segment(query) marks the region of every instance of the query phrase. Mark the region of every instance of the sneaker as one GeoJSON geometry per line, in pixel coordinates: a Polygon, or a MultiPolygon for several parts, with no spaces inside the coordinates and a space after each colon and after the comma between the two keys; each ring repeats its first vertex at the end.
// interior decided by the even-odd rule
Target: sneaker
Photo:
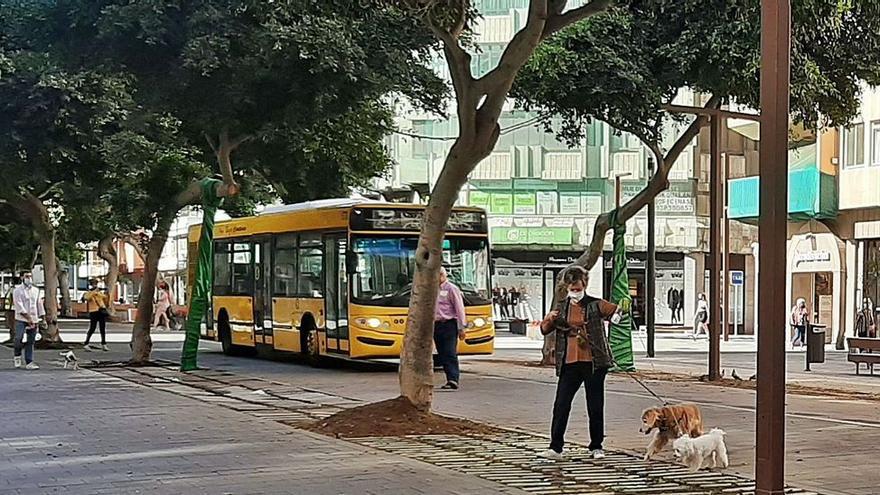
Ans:
{"type": "Polygon", "coordinates": [[[459,389],[459,385],[458,383],[453,381],[448,382],[440,388],[446,390],[457,390],[459,389]]]}
{"type": "Polygon", "coordinates": [[[605,458],[605,454],[603,450],[601,449],[590,450],[591,458],[595,460],[603,459],[605,458]]]}
{"type": "Polygon", "coordinates": [[[36,370],[40,369],[39,364],[38,366],[35,362],[31,362],[26,365],[26,369],[29,370],[36,370]]]}
{"type": "Polygon", "coordinates": [[[15,356],[14,359],[14,368],[21,368],[22,364],[22,358],[19,356],[15,356]]]}
{"type": "Polygon", "coordinates": [[[110,351],[110,349],[108,345],[104,344],[102,344],[101,349],[104,351],[110,351]]]}
{"type": "Polygon", "coordinates": [[[547,459],[555,461],[561,461],[565,460],[565,455],[561,452],[557,452],[551,449],[548,449],[538,454],[542,458],[547,459]]]}
{"type": "Polygon", "coordinates": [[[86,351],[98,350],[98,347],[91,344],[85,344],[83,348],[86,351]]]}

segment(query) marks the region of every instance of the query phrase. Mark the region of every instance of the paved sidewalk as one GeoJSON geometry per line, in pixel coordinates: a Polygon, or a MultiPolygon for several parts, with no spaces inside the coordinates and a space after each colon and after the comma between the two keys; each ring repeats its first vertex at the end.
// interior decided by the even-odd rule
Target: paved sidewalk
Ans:
{"type": "Polygon", "coordinates": [[[525,493],[473,476],[465,475],[396,455],[313,434],[245,413],[141,386],[89,370],[69,371],[45,368],[37,372],[0,370],[0,450],[0,494],[32,495],[37,494],[264,494],[373,495],[432,493],[447,495],[525,493]]]}

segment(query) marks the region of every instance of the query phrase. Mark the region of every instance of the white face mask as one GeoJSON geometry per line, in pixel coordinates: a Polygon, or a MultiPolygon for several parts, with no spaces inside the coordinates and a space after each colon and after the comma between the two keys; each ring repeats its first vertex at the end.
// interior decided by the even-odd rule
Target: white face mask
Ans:
{"type": "Polygon", "coordinates": [[[569,291],[568,293],[568,297],[575,302],[579,302],[584,296],[585,295],[584,291],[569,291]]]}
{"type": "Polygon", "coordinates": [[[25,278],[24,281],[24,285],[27,287],[31,287],[33,283],[33,280],[30,278],[25,278]]]}

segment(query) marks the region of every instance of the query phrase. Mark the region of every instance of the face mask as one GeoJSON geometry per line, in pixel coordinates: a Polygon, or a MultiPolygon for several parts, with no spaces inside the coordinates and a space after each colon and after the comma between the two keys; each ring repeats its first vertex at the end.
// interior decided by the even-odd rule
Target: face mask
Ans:
{"type": "Polygon", "coordinates": [[[568,297],[572,300],[576,302],[579,302],[584,296],[584,291],[569,291],[568,293],[568,297]]]}
{"type": "Polygon", "coordinates": [[[30,278],[25,278],[24,281],[24,285],[28,287],[31,287],[33,283],[33,280],[30,278]]]}

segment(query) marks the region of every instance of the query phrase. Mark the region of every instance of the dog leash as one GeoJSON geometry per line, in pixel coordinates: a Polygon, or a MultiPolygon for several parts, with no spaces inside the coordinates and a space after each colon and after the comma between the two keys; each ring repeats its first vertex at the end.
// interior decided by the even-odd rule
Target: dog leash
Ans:
{"type": "MultiPolygon", "coordinates": [[[[620,367],[616,361],[612,360],[613,365],[617,367],[620,370],[624,371],[631,379],[637,383],[656,399],[665,407],[670,406],[669,402],[664,399],[652,390],[632,372],[624,368],[620,367]]],[[[673,420],[680,433],[685,433],[676,415],[672,413],[673,420]]]]}

